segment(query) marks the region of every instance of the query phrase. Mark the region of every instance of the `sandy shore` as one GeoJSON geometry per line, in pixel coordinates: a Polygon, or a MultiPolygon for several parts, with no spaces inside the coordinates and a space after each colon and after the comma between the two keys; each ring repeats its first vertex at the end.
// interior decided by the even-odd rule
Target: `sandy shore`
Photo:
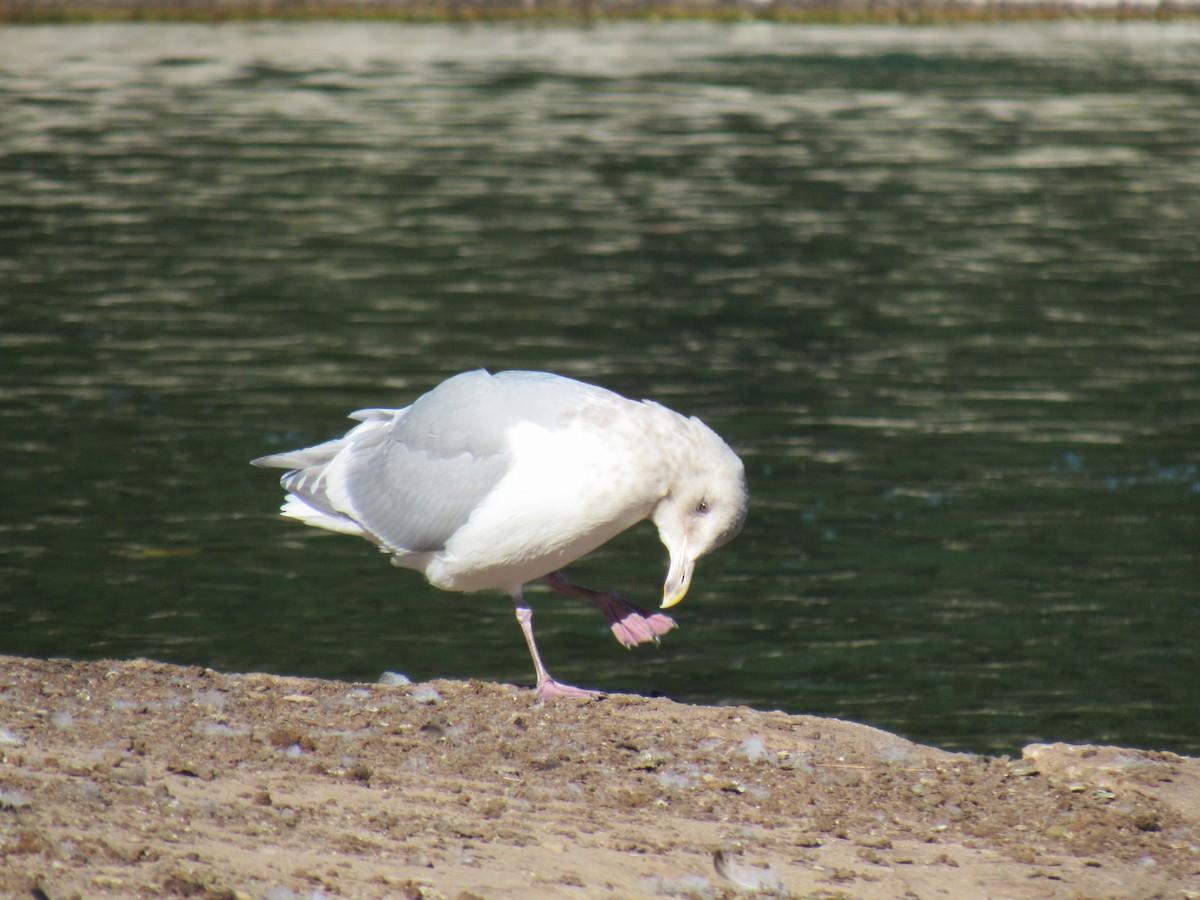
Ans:
{"type": "Polygon", "coordinates": [[[884,898],[1200,897],[1200,761],[1168,753],[1060,745],[1031,745],[1019,760],[946,753],[855,723],[740,708],[697,707],[635,696],[542,704],[526,689],[470,681],[388,686],[217,672],[144,661],[86,663],[0,657],[0,895],[18,897],[381,897],[474,898],[709,897],[760,896],[884,898]]]}

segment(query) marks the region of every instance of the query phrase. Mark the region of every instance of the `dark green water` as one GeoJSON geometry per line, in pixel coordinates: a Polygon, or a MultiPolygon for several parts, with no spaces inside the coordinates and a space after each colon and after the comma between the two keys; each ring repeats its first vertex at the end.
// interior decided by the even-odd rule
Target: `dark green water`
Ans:
{"type": "MultiPolygon", "coordinates": [[[[848,717],[948,747],[1008,752],[1033,739],[1111,742],[1200,753],[1200,26],[901,29],[633,25],[582,30],[321,25],[0,28],[0,652],[87,658],[144,656],[221,668],[371,679],[383,671],[530,682],[529,662],[505,597],[441,594],[352,538],[322,535],[275,517],[281,491],[249,458],[341,433],[352,408],[404,404],[449,374],[471,367],[552,369],[701,415],[744,455],[751,483],[752,514],[742,537],[699,565],[695,586],[660,650],[623,651],[592,608],[533,592],[544,652],[557,677],[587,686],[848,717]]],[[[646,524],[574,567],[575,580],[653,603],[665,572],[664,552],[646,524]]]]}

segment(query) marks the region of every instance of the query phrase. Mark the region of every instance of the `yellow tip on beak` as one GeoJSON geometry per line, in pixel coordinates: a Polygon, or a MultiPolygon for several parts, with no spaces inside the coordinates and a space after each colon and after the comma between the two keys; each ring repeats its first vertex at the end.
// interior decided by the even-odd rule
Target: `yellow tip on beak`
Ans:
{"type": "Polygon", "coordinates": [[[664,588],[663,600],[660,608],[666,609],[675,606],[683,600],[689,590],[695,564],[683,558],[678,562],[672,564],[664,588]]]}
{"type": "Polygon", "coordinates": [[[673,607],[682,601],[686,595],[689,585],[686,583],[672,593],[664,593],[664,597],[660,608],[665,609],[673,607]]]}

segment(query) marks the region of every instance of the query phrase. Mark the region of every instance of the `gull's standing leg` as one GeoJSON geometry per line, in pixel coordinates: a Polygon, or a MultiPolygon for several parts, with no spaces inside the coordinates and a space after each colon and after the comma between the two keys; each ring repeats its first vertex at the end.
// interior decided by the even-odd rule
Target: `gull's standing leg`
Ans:
{"type": "Polygon", "coordinates": [[[532,623],[533,613],[531,608],[524,599],[522,591],[519,587],[513,594],[516,616],[523,633],[534,663],[537,682],[536,690],[539,698],[546,700],[564,698],[597,698],[605,696],[602,692],[583,689],[557,682],[552,678],[541,660],[534,637],[532,623]]]}
{"type": "Polygon", "coordinates": [[[572,584],[559,572],[553,572],[546,576],[547,583],[557,594],[584,598],[598,605],[609,621],[615,638],[625,647],[631,648],[635,645],[652,641],[658,643],[659,637],[675,627],[674,619],[662,613],[648,614],[615,592],[600,592],[572,584]]]}

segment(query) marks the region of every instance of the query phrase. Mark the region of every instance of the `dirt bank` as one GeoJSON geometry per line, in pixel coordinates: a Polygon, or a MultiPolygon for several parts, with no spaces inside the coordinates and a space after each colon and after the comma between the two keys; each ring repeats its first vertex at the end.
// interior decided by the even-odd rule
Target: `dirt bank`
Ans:
{"type": "Polygon", "coordinates": [[[579,23],[625,20],[703,20],[729,22],[756,20],[797,23],[892,24],[935,24],[961,22],[1035,21],[1064,19],[1137,20],[1195,19],[1200,12],[1200,0],[0,0],[0,22],[177,21],[201,22],[243,20],[373,19],[406,22],[546,22],[579,23]]]}
{"type": "Polygon", "coordinates": [[[1200,897],[1200,761],[1167,753],[1059,745],[1027,747],[1021,759],[975,757],[919,746],[882,731],[842,721],[738,708],[697,707],[633,696],[542,704],[528,691],[504,685],[452,682],[391,686],[224,673],[143,661],[83,663],[0,657],[0,894],[17,897],[447,897],[734,897],[757,885],[759,895],[869,898],[1200,897]]]}

